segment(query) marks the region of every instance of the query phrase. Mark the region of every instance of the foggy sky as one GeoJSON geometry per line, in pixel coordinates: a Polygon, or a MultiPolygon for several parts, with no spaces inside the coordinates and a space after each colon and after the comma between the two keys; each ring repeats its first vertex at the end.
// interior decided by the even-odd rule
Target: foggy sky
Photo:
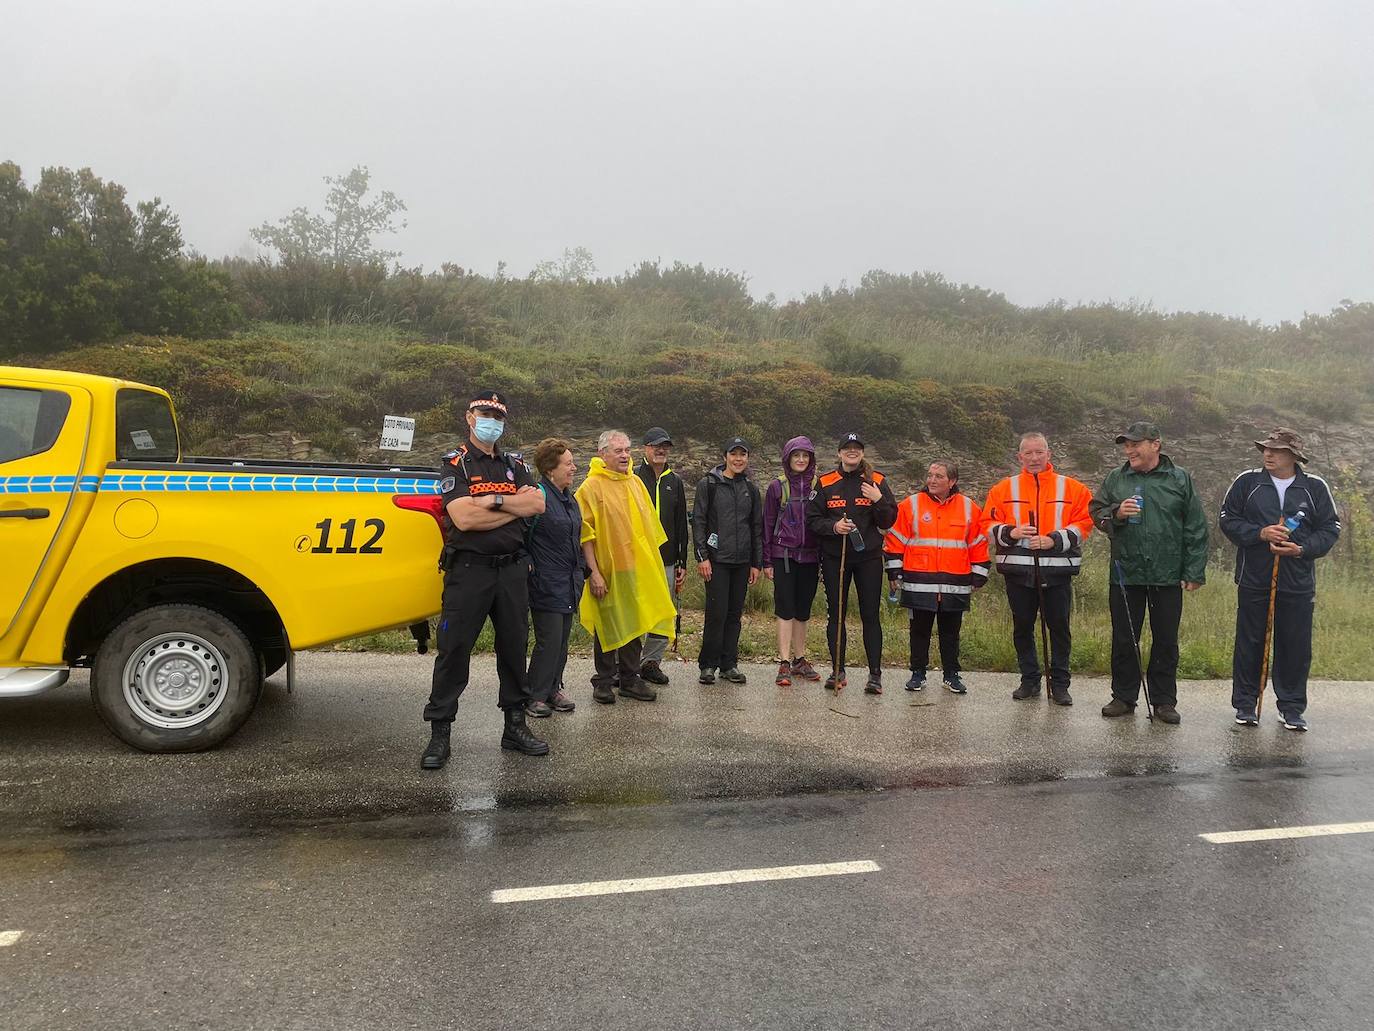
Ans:
{"type": "Polygon", "coordinates": [[[300,204],[322,208],[322,176],[370,165],[374,187],[391,189],[408,203],[408,229],[379,243],[430,269],[447,260],[488,273],[503,259],[514,275],[579,244],[592,250],[601,274],[616,274],[649,257],[744,271],[756,296],[792,297],[878,269],[928,270],[1004,292],[1015,302],[1130,300],[1279,321],[1374,294],[1374,6],[1367,3],[1049,0],[1014,3],[659,1],[372,2],[303,0],[4,2],[0,16],[0,158],[18,161],[31,184],[45,165],[85,166],[128,187],[132,200],[160,196],[180,215],[187,244],[210,256],[256,253],[247,230],[300,204]]]}

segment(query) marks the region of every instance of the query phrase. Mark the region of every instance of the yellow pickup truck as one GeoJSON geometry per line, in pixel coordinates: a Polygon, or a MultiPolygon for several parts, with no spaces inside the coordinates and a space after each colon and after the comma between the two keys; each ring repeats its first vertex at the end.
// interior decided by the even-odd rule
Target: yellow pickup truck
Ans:
{"type": "Polygon", "coordinates": [[[183,457],[172,401],[165,390],[112,378],[0,365],[0,697],[34,695],[67,682],[70,668],[90,666],[92,700],[107,726],[128,744],[153,753],[211,748],[235,732],[252,713],[265,678],[291,662],[292,652],[383,629],[419,624],[440,609],[441,579],[436,566],[443,533],[437,473],[433,469],[183,457]]]}

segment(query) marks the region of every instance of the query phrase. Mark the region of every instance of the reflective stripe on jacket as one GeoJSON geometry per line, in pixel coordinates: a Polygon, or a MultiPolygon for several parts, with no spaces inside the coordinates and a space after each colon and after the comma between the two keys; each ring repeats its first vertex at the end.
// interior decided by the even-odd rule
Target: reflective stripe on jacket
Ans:
{"type": "Polygon", "coordinates": [[[1037,555],[1021,540],[1012,540],[1011,530],[1019,525],[1034,525],[1041,535],[1050,537],[1054,547],[1038,552],[1038,563],[1042,579],[1047,583],[1062,582],[1077,574],[1081,565],[1081,546],[1093,530],[1089,508],[1092,492],[1079,481],[1055,472],[1051,464],[1045,470],[1037,475],[1023,471],[998,482],[989,493],[984,506],[983,530],[997,549],[995,564],[999,573],[1034,584],[1037,555]]]}
{"type": "Polygon", "coordinates": [[[955,489],[942,503],[924,489],[912,494],[898,506],[896,521],[887,534],[884,546],[884,556],[889,578],[898,577],[901,589],[901,604],[912,609],[967,610],[973,590],[984,585],[988,578],[988,541],[982,529],[982,512],[971,499],[955,489]]]}

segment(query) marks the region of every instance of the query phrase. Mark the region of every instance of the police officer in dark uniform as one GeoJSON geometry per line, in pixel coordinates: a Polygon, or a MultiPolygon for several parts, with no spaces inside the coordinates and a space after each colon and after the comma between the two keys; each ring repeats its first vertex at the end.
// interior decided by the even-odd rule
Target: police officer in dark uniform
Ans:
{"type": "Polygon", "coordinates": [[[471,651],[485,621],[490,618],[494,629],[499,685],[498,704],[506,716],[501,747],[533,755],[547,755],[550,747],[531,732],[525,719],[528,624],[527,580],[529,567],[525,546],[525,519],[544,512],[544,496],[520,456],[497,449],[509,408],[500,392],[483,391],[471,400],[466,415],[470,442],[443,458],[440,489],[450,525],[441,558],[445,576],[431,695],[423,716],[431,723],[432,737],[420,760],[422,769],[442,769],[450,756],[450,731],[460,696],[468,684],[471,651]]]}

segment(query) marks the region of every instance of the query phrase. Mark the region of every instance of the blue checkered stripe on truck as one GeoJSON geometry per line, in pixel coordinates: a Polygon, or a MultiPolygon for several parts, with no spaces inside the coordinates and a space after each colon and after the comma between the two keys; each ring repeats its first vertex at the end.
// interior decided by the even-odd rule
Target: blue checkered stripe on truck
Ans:
{"type": "Polygon", "coordinates": [[[440,494],[438,481],[430,479],[319,475],[201,474],[120,473],[101,476],[28,476],[0,477],[0,494],[40,494],[113,492],[142,493],[168,492],[213,493],[324,493],[369,494],[440,494]]]}

